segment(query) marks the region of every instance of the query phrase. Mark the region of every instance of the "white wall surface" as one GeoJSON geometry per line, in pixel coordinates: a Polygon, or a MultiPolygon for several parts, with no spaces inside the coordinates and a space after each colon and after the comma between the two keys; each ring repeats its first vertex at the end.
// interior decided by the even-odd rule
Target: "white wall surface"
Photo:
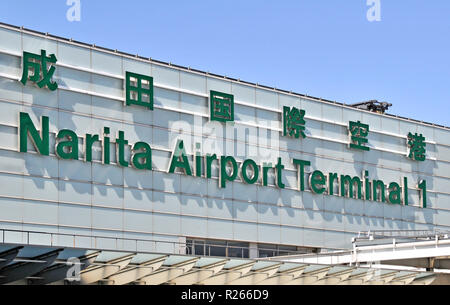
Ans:
{"type": "MultiPolygon", "coordinates": [[[[409,229],[450,229],[450,130],[294,96],[130,58],[14,30],[0,26],[0,229],[110,236],[125,238],[178,240],[180,236],[332,248],[349,247],[351,238],[359,231],[409,229]],[[235,95],[235,123],[261,133],[267,133],[267,121],[273,121],[278,130],[282,130],[282,109],[285,104],[306,110],[307,139],[298,140],[280,136],[280,146],[261,148],[279,151],[286,168],[283,178],[287,189],[281,190],[272,185],[274,178],[269,179],[271,186],[247,185],[238,180],[228,183],[226,189],[219,189],[217,178],[210,179],[189,177],[178,173],[166,174],[174,142],[180,135],[170,128],[170,122],[181,121],[194,122],[194,115],[208,121],[208,90],[216,90],[235,95]],[[112,136],[122,129],[130,143],[145,141],[153,147],[153,171],[142,171],[94,162],[60,160],[54,154],[54,132],[64,128],[72,129],[80,136],[89,133],[99,134],[104,126],[110,127],[112,136]],[[315,195],[308,190],[301,192],[296,190],[296,170],[290,162],[291,157],[311,161],[310,169],[360,176],[363,169],[369,170],[372,178],[380,178],[386,182],[400,182],[403,177],[408,177],[410,200],[416,206],[403,206],[324,195],[315,195]],[[60,88],[55,92],[20,83],[22,51],[39,53],[42,48],[56,55],[58,62],[55,78],[60,88]],[[35,153],[29,144],[29,153],[19,153],[17,137],[18,115],[20,111],[29,113],[37,127],[41,115],[50,116],[51,156],[42,156],[35,153]],[[155,111],[135,106],[123,107],[124,90],[123,79],[126,71],[153,76],[155,86],[155,111]],[[351,151],[347,147],[347,126],[349,120],[359,120],[370,125],[370,152],[351,151]],[[409,132],[423,133],[427,141],[427,161],[415,162],[406,158],[406,136],[409,132]],[[416,184],[419,179],[427,179],[428,208],[420,208],[416,184]]],[[[239,144],[246,146],[258,144],[245,142],[239,144]]],[[[98,151],[93,158],[100,160],[98,151]]]]}

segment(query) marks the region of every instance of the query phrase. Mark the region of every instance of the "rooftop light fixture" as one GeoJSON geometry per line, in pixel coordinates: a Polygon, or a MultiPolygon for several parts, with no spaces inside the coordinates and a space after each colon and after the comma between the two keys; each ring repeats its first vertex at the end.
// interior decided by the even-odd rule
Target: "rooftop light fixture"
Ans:
{"type": "Polygon", "coordinates": [[[368,101],[362,102],[348,105],[359,109],[361,109],[366,110],[383,114],[388,110],[388,108],[392,106],[392,104],[390,103],[384,102],[380,102],[377,100],[370,100],[368,101]]]}

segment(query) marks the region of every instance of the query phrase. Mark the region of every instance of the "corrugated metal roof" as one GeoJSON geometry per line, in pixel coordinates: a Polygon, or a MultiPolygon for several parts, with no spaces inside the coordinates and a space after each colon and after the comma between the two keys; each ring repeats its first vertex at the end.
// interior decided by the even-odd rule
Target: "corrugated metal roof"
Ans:
{"type": "Polygon", "coordinates": [[[136,253],[101,251],[92,251],[88,249],[57,248],[21,245],[14,245],[15,252],[11,255],[10,251],[3,251],[10,246],[0,243],[0,257],[8,262],[8,265],[0,267],[0,284],[91,284],[116,285],[135,284],[148,285],[171,284],[194,285],[223,285],[227,284],[262,285],[300,285],[304,284],[323,285],[337,284],[362,285],[375,283],[384,285],[399,284],[407,285],[412,284],[429,285],[435,280],[436,274],[432,272],[410,271],[387,269],[377,269],[353,266],[342,266],[296,263],[281,261],[269,261],[262,259],[246,259],[223,257],[207,257],[187,255],[176,255],[169,253],[136,253]],[[78,274],[74,274],[73,265],[78,262],[78,274]],[[42,254],[38,257],[33,254],[38,252],[42,254]],[[76,257],[69,257],[76,253],[76,257]]]}

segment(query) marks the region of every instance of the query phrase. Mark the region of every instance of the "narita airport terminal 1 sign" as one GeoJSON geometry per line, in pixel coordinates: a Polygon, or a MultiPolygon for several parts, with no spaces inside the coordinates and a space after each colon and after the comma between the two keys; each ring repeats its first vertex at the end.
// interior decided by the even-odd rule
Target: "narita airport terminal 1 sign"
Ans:
{"type": "MultiPolygon", "coordinates": [[[[297,166],[298,186],[298,191],[304,191],[306,183],[314,194],[322,194],[346,196],[362,200],[368,200],[408,205],[408,181],[405,176],[401,183],[393,182],[386,184],[381,180],[370,180],[368,171],[364,171],[361,177],[329,172],[331,173],[326,174],[319,170],[315,170],[305,180],[305,169],[311,165],[310,161],[305,160],[293,159],[292,163],[297,166]],[[337,184],[339,191],[336,195],[334,189],[337,184]]],[[[193,157],[193,168],[191,165],[182,140],[178,140],[173,150],[168,171],[170,173],[174,173],[176,169],[180,169],[188,176],[202,177],[202,171],[206,172],[203,178],[212,178],[212,163],[217,161],[219,168],[219,184],[220,188],[226,188],[228,182],[234,181],[239,174],[243,181],[248,184],[259,183],[264,186],[268,185],[268,171],[275,171],[275,185],[282,190],[285,186],[282,179],[284,166],[280,157],[276,165],[268,164],[258,165],[253,159],[244,160],[239,167],[236,159],[232,156],[217,156],[216,154],[203,156],[197,153],[193,157]]],[[[137,169],[144,170],[152,170],[152,153],[151,146],[144,142],[138,142],[133,145],[130,160],[125,160],[125,147],[129,144],[123,131],[119,131],[115,142],[111,142],[109,131],[110,127],[104,127],[102,135],[96,134],[85,134],[84,139],[84,161],[92,163],[92,148],[95,142],[102,143],[102,164],[110,164],[110,142],[115,144],[117,165],[124,167],[132,166],[137,169]]],[[[27,113],[20,112],[18,134],[19,152],[28,152],[28,143],[26,139],[30,138],[38,153],[48,156],[50,151],[49,117],[42,115],[40,132],[36,127],[27,113]]],[[[79,136],[73,131],[66,128],[57,132],[55,151],[59,158],[67,160],[79,160],[79,136]]],[[[422,180],[417,184],[420,190],[421,206],[426,208],[426,181],[422,180]]]]}
{"type": "MultiPolygon", "coordinates": [[[[307,185],[314,194],[323,194],[397,204],[408,205],[408,179],[404,176],[400,182],[391,182],[387,184],[383,181],[378,179],[371,180],[369,171],[363,170],[361,177],[356,176],[352,177],[344,173],[324,172],[314,168],[306,179],[306,169],[311,166],[311,161],[292,158],[291,163],[297,167],[297,191],[305,191],[307,185]],[[337,186],[338,192],[334,191],[337,186]]],[[[198,151],[191,158],[187,155],[183,140],[178,140],[171,154],[168,172],[173,174],[177,169],[189,176],[202,177],[207,179],[212,178],[213,161],[217,163],[219,170],[218,179],[220,188],[226,188],[228,182],[236,180],[239,174],[244,183],[268,186],[269,170],[275,174],[275,185],[280,189],[286,188],[283,182],[283,172],[284,166],[280,157],[276,164],[266,163],[259,165],[252,159],[245,160],[239,165],[234,156],[218,156],[214,154],[201,155],[198,151]]],[[[125,160],[125,147],[130,145],[123,131],[118,131],[115,141],[111,141],[110,128],[105,126],[100,134],[84,134],[84,162],[93,162],[93,145],[100,142],[102,149],[102,164],[111,164],[111,143],[115,143],[115,150],[118,166],[126,167],[131,166],[139,170],[152,170],[152,150],[150,144],[143,142],[137,142],[132,145],[130,160],[125,160]]],[[[41,88],[47,87],[51,91],[58,89],[58,84],[51,80],[57,60],[53,53],[48,57],[44,49],[39,55],[24,52],[22,65],[23,69],[20,81],[24,86],[29,80],[41,88]]],[[[18,134],[19,152],[28,152],[28,138],[30,138],[38,154],[49,156],[50,144],[49,117],[41,116],[40,132],[26,112],[20,112],[18,134]]],[[[141,106],[153,112],[153,77],[126,71],[125,79],[125,93],[124,106],[141,106]]],[[[210,120],[224,123],[234,121],[234,95],[210,90],[210,120]]],[[[307,123],[305,119],[305,110],[293,107],[283,106],[283,136],[304,140],[308,137],[305,133],[307,123]]],[[[64,129],[57,132],[55,152],[59,158],[69,160],[79,160],[79,136],[72,130],[64,129]]],[[[371,149],[368,145],[369,125],[359,121],[350,121],[348,126],[349,138],[348,148],[368,153],[371,149]]],[[[426,143],[422,134],[408,132],[405,156],[416,161],[424,161],[426,157],[426,143]]],[[[420,206],[427,208],[427,199],[426,180],[421,180],[416,184],[420,194],[420,206]]]]}

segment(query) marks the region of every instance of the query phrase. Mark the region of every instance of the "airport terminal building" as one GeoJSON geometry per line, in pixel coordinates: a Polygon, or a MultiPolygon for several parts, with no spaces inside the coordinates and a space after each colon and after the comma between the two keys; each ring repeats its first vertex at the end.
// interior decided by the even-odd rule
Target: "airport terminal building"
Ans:
{"type": "Polygon", "coordinates": [[[448,269],[450,218],[450,128],[387,114],[379,109],[367,109],[282,90],[108,49],[0,23],[0,283],[43,284],[73,282],[68,276],[74,266],[80,268],[75,281],[87,284],[214,284],[417,283],[431,283],[436,277],[436,269],[448,269]],[[400,258],[385,252],[383,258],[355,260],[356,239],[367,235],[371,241],[378,236],[415,237],[414,243],[397,238],[397,242],[412,247],[419,237],[422,246],[440,250],[433,254],[433,265],[416,262],[407,265],[416,269],[378,269],[375,277],[368,261],[429,260],[429,251],[417,255],[413,251],[400,258]],[[348,253],[347,259],[339,259],[329,253],[348,253]]]}

